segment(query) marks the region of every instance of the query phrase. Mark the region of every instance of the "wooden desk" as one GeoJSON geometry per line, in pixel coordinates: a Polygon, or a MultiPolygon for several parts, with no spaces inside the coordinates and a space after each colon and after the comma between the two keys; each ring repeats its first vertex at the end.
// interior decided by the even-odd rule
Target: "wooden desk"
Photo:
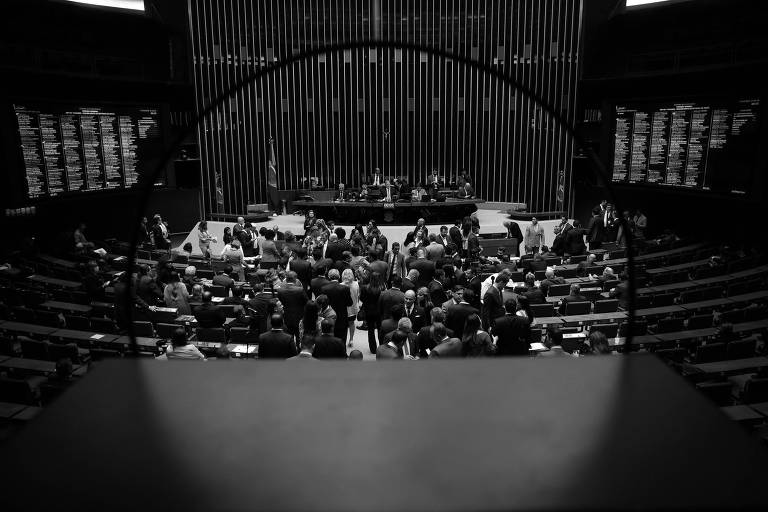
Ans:
{"type": "Polygon", "coordinates": [[[74,269],[78,268],[78,263],[68,260],[66,260],[48,255],[40,255],[38,258],[43,261],[66,268],[70,269],[74,269]]]}
{"type": "Polygon", "coordinates": [[[48,309],[74,313],[89,314],[93,310],[92,306],[88,305],[57,301],[46,301],[41,304],[41,307],[48,309]]]}
{"type": "Polygon", "coordinates": [[[687,311],[696,311],[704,309],[712,309],[733,304],[733,301],[729,298],[721,298],[719,299],[713,299],[704,301],[700,301],[691,303],[685,303],[679,305],[687,311]]]}
{"type": "Polygon", "coordinates": [[[751,269],[748,269],[731,274],[730,275],[731,278],[740,279],[738,278],[751,277],[763,273],[768,272],[768,263],[751,269]]]}
{"type": "Polygon", "coordinates": [[[682,270],[692,269],[708,264],[709,258],[698,260],[695,261],[668,266],[655,268],[646,270],[646,273],[650,275],[655,275],[682,270]]]}
{"type": "Polygon", "coordinates": [[[18,322],[7,321],[0,324],[0,331],[7,332],[11,332],[24,335],[34,335],[47,336],[56,331],[58,328],[18,322]]]}
{"type": "MultiPolygon", "coordinates": [[[[644,335],[642,336],[634,336],[632,339],[632,344],[633,346],[637,345],[640,346],[658,344],[662,342],[656,336],[652,335],[644,335]]],[[[626,344],[626,337],[617,337],[615,338],[610,338],[608,343],[612,346],[621,346],[626,344]]]]}
{"type": "Polygon", "coordinates": [[[768,319],[759,320],[739,323],[737,324],[733,324],[733,331],[736,333],[749,332],[768,328],[768,319]]]}
{"type": "Polygon", "coordinates": [[[681,306],[675,305],[666,306],[651,308],[640,309],[636,310],[636,316],[641,317],[648,317],[665,316],[674,314],[679,313],[683,313],[687,310],[681,306]]]}
{"type": "Polygon", "coordinates": [[[27,277],[27,279],[40,283],[57,287],[71,289],[77,289],[81,287],[82,283],[78,282],[65,280],[61,279],[53,278],[36,274],[34,274],[27,277]]]}
{"type": "Polygon", "coordinates": [[[573,323],[590,323],[615,320],[622,320],[627,318],[627,313],[622,311],[607,313],[596,313],[581,315],[574,315],[562,316],[561,319],[564,324],[573,323]]]}
{"type": "Polygon", "coordinates": [[[1,355],[0,356],[0,362],[2,362],[7,360],[11,358],[11,356],[1,355]]]}
{"type": "Polygon", "coordinates": [[[755,292],[729,297],[728,296],[728,300],[732,303],[741,303],[759,301],[764,299],[768,299],[768,290],[761,290],[755,292]]]}
{"type": "Polygon", "coordinates": [[[84,331],[67,329],[59,329],[50,335],[51,338],[67,341],[67,340],[77,342],[86,342],[89,347],[96,344],[115,342],[120,336],[112,334],[96,333],[88,331],[84,331]]]}
{"type": "Polygon", "coordinates": [[[751,408],[745,405],[736,405],[734,406],[720,407],[721,411],[731,419],[737,422],[745,422],[749,423],[761,421],[763,416],[751,408]]]}
{"type": "Polygon", "coordinates": [[[649,288],[653,293],[661,293],[673,291],[682,291],[686,290],[693,289],[698,286],[703,286],[701,282],[696,280],[687,281],[678,283],[673,283],[665,285],[653,286],[649,288]]]}
{"type": "MultiPolygon", "coordinates": [[[[41,375],[45,375],[55,373],[56,369],[56,362],[22,358],[11,358],[0,363],[0,368],[7,369],[23,370],[41,375]]],[[[74,367],[80,368],[80,365],[74,365],[74,367]]]]}
{"type": "Polygon", "coordinates": [[[747,370],[757,370],[761,368],[768,367],[768,357],[754,357],[725,361],[720,361],[707,363],[691,364],[685,366],[685,369],[696,373],[707,374],[716,374],[743,373],[747,370]]]}
{"type": "MultiPolygon", "coordinates": [[[[155,353],[159,353],[160,350],[158,344],[163,340],[159,338],[147,337],[136,337],[136,344],[140,352],[141,350],[155,353]]],[[[132,346],[130,336],[121,336],[110,343],[121,345],[126,350],[130,350],[132,346]]]]}
{"type": "Polygon", "coordinates": [[[6,402],[0,402],[0,418],[5,419],[9,419],[24,409],[26,405],[19,404],[6,402]]]}
{"type": "Polygon", "coordinates": [[[670,342],[676,341],[710,337],[715,335],[717,331],[715,328],[704,328],[706,329],[691,330],[659,334],[654,335],[661,341],[670,342]]]}
{"type": "Polygon", "coordinates": [[[551,325],[559,325],[563,323],[561,317],[540,317],[536,318],[532,325],[546,326],[551,325]]]}

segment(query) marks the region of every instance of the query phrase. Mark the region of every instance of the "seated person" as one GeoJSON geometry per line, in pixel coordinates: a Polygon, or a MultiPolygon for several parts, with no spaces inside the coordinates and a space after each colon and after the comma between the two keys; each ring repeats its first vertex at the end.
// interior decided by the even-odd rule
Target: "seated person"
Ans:
{"type": "Polygon", "coordinates": [[[339,183],[337,191],[333,201],[340,202],[346,201],[350,199],[350,194],[345,189],[345,183],[339,183]]]}
{"type": "Polygon", "coordinates": [[[368,184],[373,187],[379,187],[383,185],[384,181],[379,168],[376,168],[372,177],[371,182],[368,184]]]}
{"type": "Polygon", "coordinates": [[[437,201],[440,197],[440,188],[438,184],[433,183],[429,188],[428,192],[429,198],[431,202],[437,201]]]}
{"type": "Polygon", "coordinates": [[[186,337],[186,333],[182,327],[175,330],[171,339],[171,345],[167,350],[165,354],[156,358],[159,360],[188,359],[186,360],[204,360],[205,358],[195,345],[189,343],[186,337]]]}
{"type": "Polygon", "coordinates": [[[411,198],[414,201],[420,201],[422,197],[423,196],[428,194],[420,182],[415,185],[412,191],[411,198]]]}
{"type": "Polygon", "coordinates": [[[393,202],[397,197],[398,193],[396,188],[392,185],[388,179],[384,183],[384,184],[381,188],[381,201],[386,202],[393,202]]]}
{"type": "Polygon", "coordinates": [[[209,292],[204,292],[202,298],[202,304],[194,309],[193,313],[198,323],[198,326],[202,328],[211,328],[222,327],[226,320],[226,316],[219,306],[212,302],[213,295],[209,292]]]}
{"type": "Polygon", "coordinates": [[[367,200],[369,195],[368,184],[364,183],[359,194],[359,200],[367,200]]]}
{"type": "Polygon", "coordinates": [[[443,180],[438,174],[438,173],[437,169],[433,169],[427,180],[428,186],[433,186],[431,185],[436,184],[438,188],[443,186],[443,180]]]}
{"type": "Polygon", "coordinates": [[[471,199],[475,197],[474,189],[469,181],[466,181],[463,187],[459,187],[457,194],[457,198],[462,199],[471,199]]]}

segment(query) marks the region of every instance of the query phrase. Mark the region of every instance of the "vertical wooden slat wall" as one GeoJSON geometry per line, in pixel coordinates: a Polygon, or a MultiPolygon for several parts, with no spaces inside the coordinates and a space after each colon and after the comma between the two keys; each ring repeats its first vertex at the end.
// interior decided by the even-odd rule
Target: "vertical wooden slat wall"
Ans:
{"type": "MultiPolygon", "coordinates": [[[[206,213],[244,213],[248,202],[266,202],[267,140],[274,137],[279,189],[300,189],[315,175],[327,187],[342,182],[354,187],[378,166],[385,175],[405,176],[413,185],[435,169],[451,177],[465,168],[470,173],[479,196],[491,201],[527,203],[531,212],[570,210],[572,140],[536,103],[493,77],[450,60],[404,50],[371,48],[327,54],[300,62],[245,87],[212,112],[203,122],[197,136],[201,153],[201,203],[206,213]],[[565,185],[565,203],[559,203],[556,190],[562,178],[565,185]]],[[[570,121],[574,120],[579,69],[582,0],[188,0],[197,109],[202,110],[229,86],[253,71],[311,48],[342,41],[380,37],[387,40],[401,40],[446,50],[486,63],[529,86],[570,121]]]]}

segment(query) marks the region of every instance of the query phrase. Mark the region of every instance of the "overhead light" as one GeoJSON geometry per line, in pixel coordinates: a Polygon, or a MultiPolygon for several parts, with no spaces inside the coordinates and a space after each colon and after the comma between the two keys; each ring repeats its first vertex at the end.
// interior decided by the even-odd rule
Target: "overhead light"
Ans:
{"type": "Polygon", "coordinates": [[[145,10],[144,0],[66,0],[72,2],[97,6],[141,11],[145,10]]]}

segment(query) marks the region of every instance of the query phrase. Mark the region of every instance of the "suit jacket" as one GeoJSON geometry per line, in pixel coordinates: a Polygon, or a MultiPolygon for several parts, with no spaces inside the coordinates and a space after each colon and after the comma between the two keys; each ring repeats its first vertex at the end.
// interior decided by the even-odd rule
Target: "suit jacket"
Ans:
{"type": "Polygon", "coordinates": [[[268,329],[267,320],[274,309],[277,301],[269,292],[261,292],[253,296],[249,301],[249,306],[254,312],[253,314],[256,316],[259,328],[259,332],[266,332],[268,329]]]}
{"type": "Polygon", "coordinates": [[[290,357],[285,360],[290,361],[295,361],[299,360],[306,361],[317,361],[317,359],[310,354],[306,352],[301,352],[297,355],[292,357],[290,357]]]}
{"type": "Polygon", "coordinates": [[[370,272],[377,272],[383,277],[381,278],[386,278],[388,269],[388,264],[384,261],[378,259],[369,264],[369,268],[370,272]]]}
{"type": "Polygon", "coordinates": [[[222,327],[226,319],[225,313],[221,309],[220,307],[211,303],[205,303],[200,306],[196,307],[193,313],[198,323],[198,326],[204,328],[211,328],[222,327]]]}
{"type": "Polygon", "coordinates": [[[466,318],[472,314],[479,314],[479,310],[464,302],[451,306],[448,309],[446,317],[446,326],[454,332],[458,334],[463,333],[466,318]]]}
{"type": "Polygon", "coordinates": [[[606,236],[605,229],[603,222],[602,216],[593,216],[590,220],[587,228],[588,238],[588,242],[593,243],[597,242],[601,243],[605,240],[606,236]]]}
{"type": "Polygon", "coordinates": [[[579,277],[588,277],[590,264],[585,260],[586,261],[579,262],[576,269],[576,275],[579,277]]]}
{"type": "Polygon", "coordinates": [[[407,310],[409,309],[405,308],[405,315],[411,320],[412,324],[412,330],[417,333],[422,327],[426,325],[429,321],[426,317],[426,313],[423,307],[417,306],[413,306],[410,315],[407,310]]]}
{"type": "MultiPolygon", "coordinates": [[[[404,278],[406,275],[405,258],[404,254],[399,251],[397,255],[393,255],[392,251],[388,251],[385,255],[384,260],[389,268],[392,268],[392,275],[398,275],[404,278]]],[[[389,276],[382,276],[386,278],[389,276]]]]}
{"type": "Polygon", "coordinates": [[[511,256],[520,256],[520,246],[523,241],[523,234],[518,223],[513,221],[512,221],[508,229],[508,236],[517,240],[517,253],[511,256]]]}
{"type": "Polygon", "coordinates": [[[506,313],[503,305],[503,299],[501,291],[495,286],[491,286],[488,290],[483,298],[482,311],[481,317],[482,321],[483,329],[487,331],[489,330],[496,318],[503,316],[506,313]]]}
{"type": "Polygon", "coordinates": [[[496,343],[498,356],[522,356],[529,355],[531,330],[529,321],[524,318],[514,315],[506,314],[495,319],[494,324],[491,330],[491,334],[498,337],[496,343]]]}
{"type": "Polygon", "coordinates": [[[481,250],[479,237],[475,233],[470,233],[467,239],[467,256],[472,259],[476,259],[480,254],[481,250]]]}
{"type": "Polygon", "coordinates": [[[410,290],[416,291],[416,284],[409,279],[407,278],[403,278],[402,281],[401,289],[404,293],[410,290]]]}
{"type": "Polygon", "coordinates": [[[461,230],[459,227],[453,226],[449,230],[449,236],[452,242],[456,245],[457,249],[462,249],[462,239],[463,241],[461,230]]]}
{"type": "Polygon", "coordinates": [[[212,279],[212,285],[223,286],[225,289],[225,295],[229,295],[235,285],[235,281],[229,276],[225,274],[216,274],[212,279]]]}
{"type": "Polygon", "coordinates": [[[312,293],[315,299],[324,292],[321,291],[324,286],[330,283],[330,282],[327,278],[322,276],[315,277],[317,278],[312,279],[310,285],[312,293]]]}
{"type": "Polygon", "coordinates": [[[586,251],[586,245],[584,241],[584,229],[580,228],[575,228],[568,231],[565,236],[565,253],[572,255],[583,255],[586,251]]]}
{"type": "Polygon", "coordinates": [[[426,252],[427,259],[434,261],[438,260],[444,255],[445,251],[445,247],[441,243],[437,242],[433,242],[428,245],[425,250],[426,252]]]}
{"type": "Polygon", "coordinates": [[[297,355],[296,346],[291,335],[286,333],[281,330],[271,330],[263,333],[259,337],[259,352],[258,357],[261,359],[287,359],[297,355]]]}
{"type": "Polygon", "coordinates": [[[527,290],[523,295],[527,298],[530,304],[542,304],[546,303],[545,296],[541,289],[536,287],[532,287],[527,290]]]}
{"type": "Polygon", "coordinates": [[[379,309],[382,319],[392,318],[391,309],[395,304],[404,304],[404,294],[400,289],[390,288],[381,293],[379,300],[379,309]]]}
{"type": "Polygon", "coordinates": [[[303,316],[304,312],[304,308],[308,300],[307,296],[302,287],[295,284],[286,284],[277,290],[277,296],[283,306],[284,312],[284,320],[286,325],[292,333],[296,334],[299,322],[303,316]]]}
{"type": "Polygon", "coordinates": [[[318,359],[329,359],[333,358],[346,359],[347,355],[344,344],[341,339],[329,334],[322,334],[315,338],[315,344],[313,352],[313,356],[318,359]]]}
{"type": "Polygon", "coordinates": [[[537,261],[535,258],[528,261],[527,265],[529,272],[544,271],[547,269],[547,262],[543,259],[537,261]]]}
{"type": "Polygon", "coordinates": [[[460,357],[463,355],[463,345],[460,339],[456,338],[447,338],[437,345],[431,351],[429,358],[460,357]]]}
{"type": "MultiPolygon", "coordinates": [[[[431,324],[421,328],[416,336],[415,342],[419,357],[424,358],[428,357],[426,350],[433,350],[436,345],[432,335],[433,333],[431,324]]],[[[453,331],[448,328],[446,334],[450,339],[454,335],[453,331]]]]}
{"type": "Polygon", "coordinates": [[[334,196],[334,200],[339,201],[346,201],[350,199],[350,192],[345,189],[346,190],[337,190],[334,196]]]}
{"type": "Polygon", "coordinates": [[[294,258],[290,263],[290,270],[296,272],[298,278],[301,282],[308,296],[311,292],[310,284],[312,280],[312,270],[311,263],[305,259],[294,258]]]}
{"type": "Polygon", "coordinates": [[[340,326],[346,327],[347,308],[352,305],[352,300],[350,288],[336,281],[332,281],[321,288],[321,293],[327,295],[330,307],[334,309],[338,316],[334,332],[339,332],[340,326]]]}
{"type": "Polygon", "coordinates": [[[391,317],[382,320],[380,327],[380,332],[381,334],[379,342],[380,344],[384,343],[383,339],[388,335],[395,331],[397,328],[398,321],[391,317]]]}
{"type": "Polygon", "coordinates": [[[429,282],[427,286],[432,304],[436,306],[441,305],[447,300],[447,297],[443,285],[440,281],[434,279],[429,282]]]}
{"type": "Polygon", "coordinates": [[[350,249],[348,242],[345,245],[342,241],[338,240],[333,242],[329,242],[326,250],[325,257],[332,260],[334,262],[341,260],[343,251],[350,249]]]}
{"type": "Polygon", "coordinates": [[[410,263],[410,268],[415,269],[419,271],[419,277],[415,284],[419,287],[426,286],[433,278],[435,270],[435,263],[425,258],[421,259],[418,259],[410,263]]]}
{"type": "MultiPolygon", "coordinates": [[[[398,198],[398,189],[394,186],[390,185],[390,198],[392,202],[396,202],[398,198]]],[[[380,189],[380,197],[386,200],[387,196],[387,188],[384,184],[380,189]]]]}
{"type": "MultiPolygon", "coordinates": [[[[171,244],[169,238],[163,235],[162,229],[158,224],[154,224],[151,231],[153,240],[157,249],[165,250],[170,249],[171,244]]],[[[166,232],[168,231],[166,225],[166,232]]]]}
{"type": "Polygon", "coordinates": [[[472,306],[479,310],[480,308],[480,304],[482,284],[482,280],[479,275],[475,275],[471,280],[466,283],[465,287],[471,289],[474,293],[474,298],[470,304],[472,306]]]}

